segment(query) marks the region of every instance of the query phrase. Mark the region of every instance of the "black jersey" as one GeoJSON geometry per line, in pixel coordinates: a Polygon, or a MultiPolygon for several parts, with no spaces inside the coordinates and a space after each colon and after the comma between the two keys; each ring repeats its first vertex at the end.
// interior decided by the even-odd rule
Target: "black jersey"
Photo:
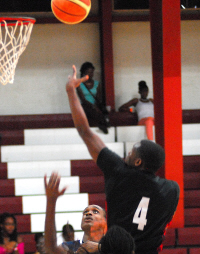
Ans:
{"type": "Polygon", "coordinates": [[[179,187],[177,183],[173,181],[164,179],[154,175],[154,174],[134,168],[130,168],[119,156],[111,151],[107,148],[104,148],[100,153],[97,160],[97,164],[104,173],[105,181],[105,189],[107,204],[107,211],[108,227],[114,225],[118,225],[124,228],[134,237],[136,244],[136,253],[157,253],[157,249],[161,244],[165,228],[172,218],[177,206],[179,197],[179,187]]]}

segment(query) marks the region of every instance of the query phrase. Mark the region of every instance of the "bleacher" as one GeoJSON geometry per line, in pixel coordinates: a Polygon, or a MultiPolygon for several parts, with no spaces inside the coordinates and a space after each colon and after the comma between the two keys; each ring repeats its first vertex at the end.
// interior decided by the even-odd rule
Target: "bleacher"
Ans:
{"type": "MultiPolygon", "coordinates": [[[[17,216],[18,230],[25,240],[25,253],[33,253],[35,250],[34,233],[44,231],[44,226],[46,203],[46,199],[44,193],[44,184],[43,180],[44,174],[50,175],[52,171],[56,171],[62,176],[61,181],[61,187],[67,184],[68,188],[65,194],[59,198],[56,208],[56,223],[58,242],[61,241],[60,232],[64,224],[68,221],[73,225],[76,231],[75,235],[76,239],[81,239],[83,234],[80,227],[80,223],[82,215],[82,210],[89,204],[97,204],[105,208],[104,180],[102,173],[92,160],[90,155],[74,127],[70,115],[46,115],[42,116],[21,116],[17,118],[16,116],[1,116],[0,119],[5,121],[0,123],[0,133],[2,137],[0,172],[0,211],[5,211],[13,213],[17,216]]],[[[200,124],[194,123],[183,123],[183,144],[184,174],[185,202],[185,227],[175,229],[169,228],[166,233],[166,237],[162,254],[195,254],[200,253],[200,149],[200,124]]],[[[111,115],[111,127],[108,135],[103,134],[94,125],[92,128],[104,141],[108,147],[117,153],[123,158],[131,148],[134,142],[147,137],[143,126],[136,126],[136,118],[131,119],[132,115],[117,113],[111,115]]]]}

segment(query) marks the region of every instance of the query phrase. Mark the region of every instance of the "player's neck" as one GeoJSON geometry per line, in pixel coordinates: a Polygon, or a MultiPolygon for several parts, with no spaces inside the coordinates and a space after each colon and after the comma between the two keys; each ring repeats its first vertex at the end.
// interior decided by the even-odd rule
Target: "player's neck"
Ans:
{"type": "Polygon", "coordinates": [[[100,240],[104,235],[104,233],[102,229],[100,229],[95,231],[89,232],[90,233],[85,232],[83,238],[83,242],[85,242],[89,240],[90,241],[97,242],[101,241],[100,240]]]}

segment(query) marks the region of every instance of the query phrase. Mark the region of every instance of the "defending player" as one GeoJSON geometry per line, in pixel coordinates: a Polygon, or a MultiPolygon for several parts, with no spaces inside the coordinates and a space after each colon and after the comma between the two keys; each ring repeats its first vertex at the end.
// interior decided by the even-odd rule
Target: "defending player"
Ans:
{"type": "Polygon", "coordinates": [[[157,254],[159,246],[161,245],[164,232],[167,225],[171,220],[177,207],[179,196],[179,187],[176,182],[160,178],[155,176],[155,172],[163,165],[165,157],[164,151],[162,147],[149,140],[143,140],[135,145],[124,161],[119,156],[108,149],[104,143],[90,128],[85,114],[82,108],[76,93],[76,88],[82,82],[87,81],[87,76],[81,79],[76,79],[76,69],[73,65],[73,76],[69,78],[66,89],[75,126],[86,145],[93,159],[104,173],[105,181],[105,188],[107,204],[108,220],[108,227],[115,225],[121,226],[129,232],[135,238],[136,248],[136,254],[157,254]]]}

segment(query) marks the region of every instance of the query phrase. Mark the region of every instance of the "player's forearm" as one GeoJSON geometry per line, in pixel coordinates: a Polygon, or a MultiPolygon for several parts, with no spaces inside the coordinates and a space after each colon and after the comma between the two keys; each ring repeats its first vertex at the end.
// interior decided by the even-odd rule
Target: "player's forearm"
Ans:
{"type": "Polygon", "coordinates": [[[47,198],[46,218],[45,221],[45,247],[47,251],[47,253],[55,254],[56,253],[55,250],[57,246],[56,230],[55,225],[55,212],[56,200],[51,200],[47,198]]]}
{"type": "Polygon", "coordinates": [[[82,132],[83,133],[89,130],[89,124],[87,118],[83,109],[81,105],[75,90],[73,87],[71,87],[67,89],[68,99],[69,97],[69,102],[73,119],[75,127],[76,127],[80,135],[82,136],[82,132]]]}

